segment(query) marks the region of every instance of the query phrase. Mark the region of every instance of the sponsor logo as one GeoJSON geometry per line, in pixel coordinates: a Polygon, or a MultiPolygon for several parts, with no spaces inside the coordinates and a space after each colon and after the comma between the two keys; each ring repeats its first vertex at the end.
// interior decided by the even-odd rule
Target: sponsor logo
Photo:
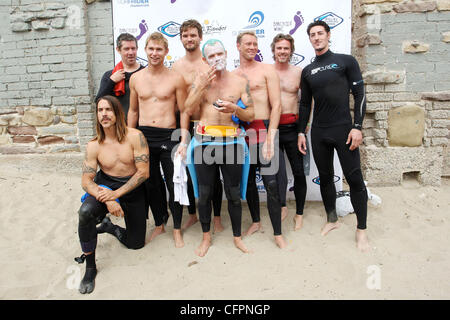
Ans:
{"type": "Polygon", "coordinates": [[[210,20],[204,20],[203,27],[202,25],[203,33],[204,34],[211,35],[225,32],[227,30],[227,26],[223,25],[222,25],[216,20],[208,21],[210,20]]]}
{"type": "Polygon", "coordinates": [[[289,31],[289,34],[292,35],[297,31],[299,27],[303,24],[304,20],[303,15],[302,17],[301,11],[297,11],[296,15],[294,15],[293,19],[295,24],[294,28],[289,31]]]}
{"type": "Polygon", "coordinates": [[[149,5],[149,0],[118,0],[118,4],[124,5],[128,5],[131,7],[148,7],[149,5]]]}
{"type": "MultiPolygon", "coordinates": [[[[318,185],[320,185],[320,177],[318,176],[312,179],[313,184],[314,183],[318,185]]],[[[342,179],[338,176],[334,175],[334,183],[336,183],[342,179]]]]}
{"type": "Polygon", "coordinates": [[[292,21],[274,21],[273,24],[273,30],[276,32],[284,32],[284,28],[291,28],[292,26],[292,21]]]}
{"type": "Polygon", "coordinates": [[[119,28],[118,30],[119,34],[124,33],[136,34],[138,31],[138,29],[136,28],[119,28]]]}
{"type": "Polygon", "coordinates": [[[158,31],[169,37],[174,37],[178,35],[179,34],[179,30],[180,24],[176,23],[177,22],[170,21],[159,27],[158,26],[158,31]]]}
{"type": "Polygon", "coordinates": [[[245,29],[252,29],[257,27],[262,24],[262,23],[264,20],[264,14],[260,11],[256,11],[251,14],[249,20],[247,21],[251,24],[244,28],[245,29]]]}
{"type": "Polygon", "coordinates": [[[293,54],[290,61],[291,64],[296,65],[300,64],[303,60],[304,62],[305,57],[299,54],[295,53],[293,53],[293,54]]]}
{"type": "Polygon", "coordinates": [[[316,21],[320,20],[326,22],[329,26],[331,30],[341,24],[344,20],[344,19],[336,14],[331,12],[327,12],[315,18],[314,21],[316,21]]]}
{"type": "Polygon", "coordinates": [[[325,66],[316,68],[311,70],[311,75],[313,75],[319,72],[327,70],[337,69],[339,68],[337,64],[332,64],[325,66]]]}
{"type": "Polygon", "coordinates": [[[259,61],[257,62],[262,62],[264,60],[262,54],[260,50],[258,50],[257,54],[255,56],[254,60],[259,61]]]}

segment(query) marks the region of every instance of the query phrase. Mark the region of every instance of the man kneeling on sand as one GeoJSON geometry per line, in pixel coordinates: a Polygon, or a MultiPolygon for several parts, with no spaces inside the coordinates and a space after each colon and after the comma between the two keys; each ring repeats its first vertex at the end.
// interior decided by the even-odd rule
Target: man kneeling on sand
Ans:
{"type": "Polygon", "coordinates": [[[129,249],[141,249],[145,243],[147,210],[145,189],[143,183],[149,176],[149,153],[146,139],[139,130],[126,127],[124,115],[121,104],[114,96],[104,96],[98,100],[97,105],[96,137],[87,144],[85,158],[82,169],[82,186],[86,193],[82,199],[83,203],[79,210],[79,224],[78,231],[83,255],[75,260],[81,263],[86,262],[86,271],[79,288],[80,293],[91,293],[94,289],[95,279],[97,272],[95,260],[95,253],[97,242],[97,234],[106,232],[114,236],[129,249]],[[126,229],[114,225],[106,215],[108,212],[117,217],[124,217],[126,229]],[[101,167],[97,173],[97,163],[101,167]],[[100,226],[96,228],[96,225],[101,222],[100,226]]]}

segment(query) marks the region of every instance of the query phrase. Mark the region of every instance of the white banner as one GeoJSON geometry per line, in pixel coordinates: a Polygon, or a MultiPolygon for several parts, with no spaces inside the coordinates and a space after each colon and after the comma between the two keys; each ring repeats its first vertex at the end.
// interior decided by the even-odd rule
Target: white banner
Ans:
{"type": "MultiPolygon", "coordinates": [[[[184,20],[195,19],[203,25],[203,42],[213,38],[221,40],[226,48],[228,56],[227,67],[230,71],[239,66],[239,56],[236,46],[236,38],[239,32],[246,30],[254,31],[258,38],[259,50],[256,59],[262,62],[272,64],[273,60],[270,45],[275,35],[279,33],[290,33],[295,40],[295,50],[291,63],[303,67],[309,64],[314,56],[314,51],[308,39],[306,31],[307,25],[315,20],[325,20],[331,27],[331,50],[337,53],[351,54],[351,0],[320,0],[316,1],[270,0],[246,1],[235,0],[112,0],[113,15],[114,47],[119,34],[127,32],[136,36],[138,40],[138,59],[141,64],[147,65],[147,59],[144,49],[147,36],[153,32],[159,31],[165,35],[169,42],[169,52],[164,63],[168,68],[179,58],[186,54],[180,40],[179,29],[184,20]]],[[[311,155],[311,172],[307,178],[308,184],[307,200],[320,200],[317,170],[311,155]]],[[[342,171],[335,155],[336,191],[342,190],[342,171]]],[[[289,190],[293,183],[292,175],[289,170],[289,190]]],[[[260,186],[261,200],[265,199],[264,188],[260,186]]],[[[120,62],[120,56],[115,52],[115,63],[120,62]]],[[[289,191],[287,199],[294,199],[293,192],[289,191]]],[[[262,181],[258,182],[262,186],[262,181]]]]}

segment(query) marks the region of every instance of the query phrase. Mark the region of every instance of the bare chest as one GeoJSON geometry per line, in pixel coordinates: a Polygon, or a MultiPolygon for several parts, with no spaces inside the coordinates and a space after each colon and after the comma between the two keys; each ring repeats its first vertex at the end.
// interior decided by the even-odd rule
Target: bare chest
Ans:
{"type": "Polygon", "coordinates": [[[170,77],[163,76],[165,77],[151,77],[145,78],[136,86],[136,90],[140,100],[148,100],[151,102],[157,102],[161,100],[169,100],[175,96],[175,86],[173,81],[170,81],[170,77]]]}
{"type": "Polygon", "coordinates": [[[129,168],[130,166],[134,166],[134,157],[133,150],[130,143],[125,142],[121,144],[117,142],[115,143],[108,143],[104,142],[106,143],[101,144],[99,148],[98,162],[102,169],[109,172],[120,172],[125,168],[129,168]]]}

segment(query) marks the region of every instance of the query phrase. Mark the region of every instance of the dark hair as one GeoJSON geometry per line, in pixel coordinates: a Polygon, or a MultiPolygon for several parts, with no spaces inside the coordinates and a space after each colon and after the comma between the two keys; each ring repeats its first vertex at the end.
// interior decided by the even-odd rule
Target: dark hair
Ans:
{"type": "Polygon", "coordinates": [[[121,49],[123,40],[124,41],[135,41],[136,47],[138,46],[137,39],[132,35],[128,33],[123,33],[119,35],[116,42],[117,42],[117,46],[120,50],[121,49]]]}
{"type": "MultiPolygon", "coordinates": [[[[292,35],[279,33],[273,39],[271,46],[272,53],[274,53],[276,43],[282,40],[286,40],[290,42],[291,50],[290,58],[291,58],[294,52],[295,48],[294,43],[294,38],[291,36],[292,35]]],[[[274,59],[276,58],[274,57],[273,57],[274,59]]]]}
{"type": "Polygon", "coordinates": [[[309,37],[310,33],[310,29],[313,27],[318,26],[322,26],[324,27],[326,32],[328,33],[330,32],[330,28],[328,24],[324,21],[322,20],[318,20],[309,24],[307,28],[307,33],[309,37]]]}
{"type": "Polygon", "coordinates": [[[202,34],[203,30],[201,25],[197,20],[193,19],[189,19],[189,20],[184,21],[180,27],[180,37],[182,37],[183,32],[190,28],[196,28],[198,32],[199,37],[202,38],[202,34]]]}
{"type": "Polygon", "coordinates": [[[103,143],[105,136],[104,130],[98,119],[98,105],[101,100],[106,100],[113,109],[116,119],[115,127],[116,133],[117,138],[120,144],[125,139],[127,132],[127,127],[125,121],[125,117],[124,113],[123,108],[119,100],[115,97],[108,95],[100,97],[97,101],[96,106],[96,130],[97,136],[92,140],[98,140],[99,143],[103,143]]]}

